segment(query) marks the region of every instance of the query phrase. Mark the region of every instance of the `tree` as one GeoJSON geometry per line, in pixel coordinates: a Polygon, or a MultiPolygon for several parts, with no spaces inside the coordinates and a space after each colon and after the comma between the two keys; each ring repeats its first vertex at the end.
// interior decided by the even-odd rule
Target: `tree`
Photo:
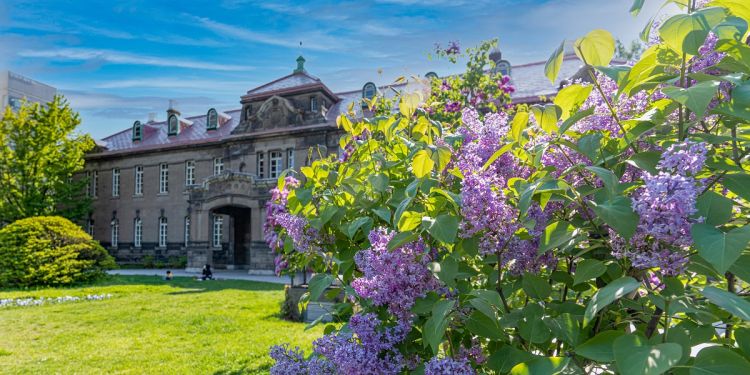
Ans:
{"type": "Polygon", "coordinates": [[[620,40],[616,40],[616,45],[615,58],[628,61],[634,61],[638,60],[643,52],[644,48],[643,44],[639,40],[635,40],[631,41],[630,46],[626,47],[620,40]]]}
{"type": "Polygon", "coordinates": [[[0,123],[0,223],[9,223],[25,217],[48,215],[59,215],[71,219],[81,218],[89,210],[90,200],[85,195],[84,187],[88,181],[72,178],[84,166],[84,154],[95,146],[93,139],[87,135],[76,132],[81,119],[63,97],[58,95],[46,105],[24,102],[16,112],[7,107],[0,123]]]}

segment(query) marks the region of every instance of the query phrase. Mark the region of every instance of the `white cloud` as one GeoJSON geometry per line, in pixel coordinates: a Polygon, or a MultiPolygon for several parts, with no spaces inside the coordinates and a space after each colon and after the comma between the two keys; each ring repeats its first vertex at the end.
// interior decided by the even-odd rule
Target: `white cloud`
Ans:
{"type": "Polygon", "coordinates": [[[132,54],[106,50],[79,48],[61,48],[59,49],[37,50],[24,50],[19,52],[17,56],[31,58],[42,58],[75,61],[100,61],[113,64],[136,65],[142,65],[206,70],[227,71],[245,71],[253,69],[249,66],[221,64],[206,62],[141,55],[132,54]]]}

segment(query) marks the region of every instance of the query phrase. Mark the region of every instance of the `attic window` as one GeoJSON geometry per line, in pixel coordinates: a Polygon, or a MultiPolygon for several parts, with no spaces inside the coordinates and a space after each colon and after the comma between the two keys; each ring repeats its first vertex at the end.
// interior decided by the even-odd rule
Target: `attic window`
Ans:
{"type": "Polygon", "coordinates": [[[310,111],[314,113],[318,111],[317,97],[313,96],[311,96],[310,99],[310,111]]]}
{"type": "Polygon", "coordinates": [[[135,121],[133,125],[132,132],[132,140],[135,141],[140,141],[142,138],[142,125],[139,121],[135,121]]]}
{"type": "Polygon", "coordinates": [[[502,60],[498,61],[495,68],[497,72],[501,73],[504,76],[510,76],[511,74],[511,64],[506,60],[502,60]]]}
{"type": "Polygon", "coordinates": [[[179,132],[179,121],[176,115],[173,114],[169,116],[168,121],[168,135],[170,136],[177,135],[179,132]]]}
{"type": "Polygon", "coordinates": [[[372,99],[375,95],[377,90],[375,84],[371,82],[369,82],[364,85],[362,92],[362,97],[366,99],[372,99]]]}
{"type": "Polygon", "coordinates": [[[210,108],[207,114],[207,130],[213,130],[217,129],[218,125],[218,114],[217,112],[214,108],[210,108]]]}

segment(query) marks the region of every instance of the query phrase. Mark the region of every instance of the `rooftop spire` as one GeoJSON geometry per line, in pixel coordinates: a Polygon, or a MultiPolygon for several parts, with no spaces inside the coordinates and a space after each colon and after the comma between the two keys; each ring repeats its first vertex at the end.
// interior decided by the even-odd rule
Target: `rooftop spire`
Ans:
{"type": "Polygon", "coordinates": [[[303,56],[301,55],[296,59],[297,63],[297,67],[294,71],[294,73],[301,73],[305,71],[304,66],[305,60],[303,56]]]}

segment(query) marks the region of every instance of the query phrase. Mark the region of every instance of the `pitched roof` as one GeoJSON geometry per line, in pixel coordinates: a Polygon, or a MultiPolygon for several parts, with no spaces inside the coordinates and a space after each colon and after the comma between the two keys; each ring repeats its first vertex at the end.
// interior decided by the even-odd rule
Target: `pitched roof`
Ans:
{"type": "MultiPolygon", "coordinates": [[[[182,120],[192,121],[192,125],[184,127],[177,136],[167,136],[167,121],[143,123],[142,141],[132,141],[132,127],[102,139],[106,144],[106,149],[99,154],[119,153],[128,150],[144,150],[216,142],[231,136],[231,132],[239,125],[241,109],[224,112],[229,118],[215,130],[206,130],[206,115],[183,118],[182,120]]],[[[319,79],[301,70],[252,89],[242,96],[242,100],[255,100],[274,95],[315,88],[323,90],[336,99],[326,113],[326,121],[330,124],[334,123],[339,114],[346,112],[351,104],[358,115],[362,115],[361,105],[357,105],[362,97],[362,89],[336,93],[331,92],[319,79]]],[[[519,65],[511,67],[511,77],[516,90],[512,95],[513,102],[518,103],[538,102],[540,96],[552,96],[556,94],[562,80],[569,78],[579,71],[583,64],[573,53],[564,56],[558,79],[553,84],[544,75],[544,61],[519,65]]],[[[418,83],[403,83],[378,87],[380,92],[387,97],[394,97],[397,91],[405,90],[409,91],[426,89],[418,83]]],[[[284,131],[281,129],[272,131],[284,131]]]]}

